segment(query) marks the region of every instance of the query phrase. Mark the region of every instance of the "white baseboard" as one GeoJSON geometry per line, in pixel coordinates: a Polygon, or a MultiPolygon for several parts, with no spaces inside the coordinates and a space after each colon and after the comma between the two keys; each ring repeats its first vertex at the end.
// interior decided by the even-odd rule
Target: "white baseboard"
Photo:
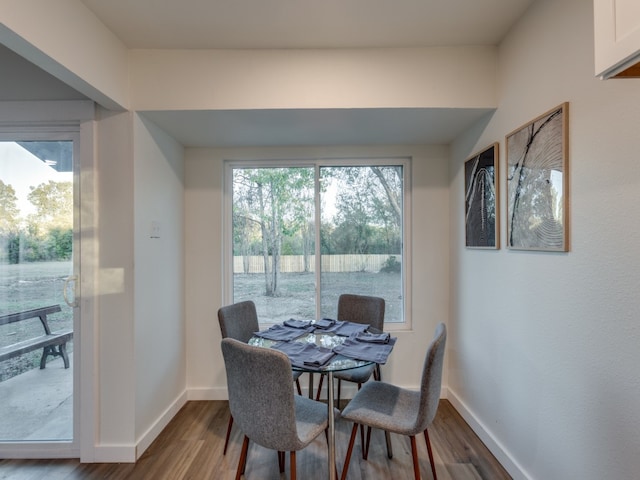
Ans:
{"type": "MultiPolygon", "coordinates": [[[[96,445],[95,450],[95,457],[93,461],[97,463],[133,463],[140,457],[185,404],[189,401],[208,400],[224,400],[228,398],[226,387],[218,388],[197,388],[189,389],[180,394],[150,428],[141,436],[136,445],[96,445]]],[[[449,400],[453,406],[512,477],[516,480],[532,480],[505,448],[491,433],[460,398],[448,387],[442,386],[441,397],[449,400]]],[[[342,390],[342,398],[352,398],[357,390],[356,387],[346,386],[342,390]]],[[[308,394],[308,387],[303,384],[303,394],[308,394]]],[[[326,396],[326,389],[323,388],[322,395],[326,396]]],[[[22,450],[22,454],[28,453],[22,450]]]]}
{"type": "MultiPolygon", "coordinates": [[[[195,388],[189,389],[180,394],[149,429],[141,436],[136,445],[96,445],[95,450],[95,457],[93,461],[99,463],[133,463],[140,457],[185,404],[189,401],[208,400],[226,400],[228,396],[226,386],[217,388],[195,388]]],[[[505,447],[501,444],[458,396],[448,387],[442,386],[441,397],[449,400],[453,406],[512,477],[516,480],[531,480],[531,478],[511,455],[505,447]]],[[[357,388],[345,385],[342,391],[342,398],[352,398],[357,388]]],[[[29,453],[22,450],[11,453],[24,455],[29,453]]],[[[303,384],[303,394],[308,395],[307,385],[303,384]]],[[[326,397],[326,389],[323,388],[322,396],[326,397]]]]}
{"type": "Polygon", "coordinates": [[[443,398],[447,398],[458,412],[469,425],[500,463],[515,480],[531,480],[531,478],[507,450],[493,435],[460,398],[451,389],[443,387],[443,398]]]}
{"type": "Polygon", "coordinates": [[[94,457],[92,463],[135,463],[136,459],[136,445],[107,445],[101,444],[94,447],[94,457]]]}
{"type": "Polygon", "coordinates": [[[226,387],[206,388],[191,388],[187,390],[187,397],[188,401],[213,400],[228,400],[227,388],[226,387]]]}
{"type": "Polygon", "coordinates": [[[179,395],[148,430],[138,439],[135,454],[135,460],[139,459],[141,456],[162,431],[186,403],[188,399],[188,394],[186,390],[179,395]]]}
{"type": "Polygon", "coordinates": [[[187,401],[187,390],[180,394],[145,433],[141,435],[136,444],[132,445],[96,445],[94,452],[95,454],[93,462],[98,463],[135,463],[185,404],[187,401]]]}

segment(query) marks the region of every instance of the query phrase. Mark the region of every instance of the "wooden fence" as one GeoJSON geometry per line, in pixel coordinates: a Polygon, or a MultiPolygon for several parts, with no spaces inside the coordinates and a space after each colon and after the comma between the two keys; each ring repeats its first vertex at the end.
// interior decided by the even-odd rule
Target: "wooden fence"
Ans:
{"type": "MultiPolygon", "coordinates": [[[[390,257],[394,256],[399,263],[402,257],[398,255],[378,254],[370,255],[321,255],[322,272],[379,272],[390,257]]],[[[264,258],[261,256],[234,256],[234,273],[264,273],[264,258]]],[[[300,273],[305,271],[304,266],[304,257],[301,255],[287,255],[280,258],[281,266],[280,271],[283,273],[300,273]]],[[[315,272],[315,254],[308,257],[309,272],[315,272]]]]}

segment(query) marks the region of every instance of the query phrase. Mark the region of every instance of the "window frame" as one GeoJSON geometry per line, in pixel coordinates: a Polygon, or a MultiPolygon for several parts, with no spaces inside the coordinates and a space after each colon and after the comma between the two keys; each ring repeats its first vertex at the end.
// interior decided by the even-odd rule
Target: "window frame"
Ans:
{"type": "MultiPolygon", "coordinates": [[[[353,167],[401,165],[403,170],[403,213],[402,236],[402,274],[401,278],[403,297],[403,321],[385,323],[387,331],[406,331],[412,329],[411,307],[412,303],[412,235],[411,228],[412,218],[411,199],[412,195],[411,172],[412,158],[407,156],[363,157],[339,157],[300,159],[285,158],[281,159],[224,159],[223,196],[223,236],[222,241],[223,269],[222,296],[224,304],[233,303],[233,221],[232,217],[233,199],[233,169],[238,168],[282,168],[305,167],[314,169],[314,187],[315,221],[316,226],[321,225],[320,190],[320,167],[353,167]]],[[[321,272],[320,267],[321,257],[320,250],[320,228],[315,228],[316,317],[319,318],[321,306],[319,289],[321,272]]],[[[265,326],[270,323],[260,322],[265,326]]]]}

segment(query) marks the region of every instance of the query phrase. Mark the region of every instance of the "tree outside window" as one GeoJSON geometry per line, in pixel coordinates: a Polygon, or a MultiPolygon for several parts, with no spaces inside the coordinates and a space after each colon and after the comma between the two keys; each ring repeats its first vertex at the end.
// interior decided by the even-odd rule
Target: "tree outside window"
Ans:
{"type": "Polygon", "coordinates": [[[261,322],[278,322],[292,317],[310,319],[324,317],[335,318],[339,294],[346,293],[380,296],[386,299],[385,322],[404,322],[404,263],[408,256],[403,252],[405,188],[406,160],[396,160],[387,163],[357,162],[342,165],[335,161],[293,166],[245,167],[238,163],[230,164],[232,183],[233,302],[252,299],[256,304],[261,322]]]}

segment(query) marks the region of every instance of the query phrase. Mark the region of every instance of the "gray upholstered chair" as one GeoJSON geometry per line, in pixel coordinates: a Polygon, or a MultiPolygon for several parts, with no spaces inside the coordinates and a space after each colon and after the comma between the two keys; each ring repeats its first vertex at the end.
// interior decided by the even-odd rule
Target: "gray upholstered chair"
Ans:
{"type": "MultiPolygon", "coordinates": [[[[382,332],[384,327],[385,300],[379,297],[350,294],[343,294],[339,296],[338,305],[337,319],[368,325],[377,331],[382,332]]],[[[358,388],[373,375],[375,379],[380,379],[380,374],[379,365],[373,364],[357,368],[343,371],[336,371],[333,376],[338,379],[337,396],[337,401],[336,405],[340,405],[341,387],[342,380],[358,384],[358,388]]],[[[323,381],[323,377],[321,377],[318,388],[316,399],[319,399],[323,381]]]]}
{"type": "Polygon", "coordinates": [[[290,451],[290,479],[296,480],[296,461],[295,452],[305,447],[328,427],[328,412],[325,404],[293,393],[290,386],[293,379],[290,361],[286,354],[276,350],[249,345],[230,338],[222,340],[221,346],[226,370],[230,409],[236,423],[244,434],[244,439],[236,476],[237,480],[244,474],[246,463],[249,440],[269,449],[277,450],[279,455],[280,472],[284,472],[284,452],[290,451]]]}
{"type": "MultiPolygon", "coordinates": [[[[242,342],[247,343],[251,338],[255,332],[259,330],[259,325],[257,313],[254,301],[249,300],[222,307],[218,311],[218,317],[222,338],[233,338],[242,342]]],[[[228,424],[223,452],[224,456],[226,453],[234,419],[231,414],[228,424]]],[[[294,377],[298,393],[301,394],[301,388],[298,379],[302,372],[294,372],[294,377]]]]}
{"type": "MultiPolygon", "coordinates": [[[[429,458],[434,479],[437,479],[434,461],[427,429],[434,419],[439,404],[446,337],[446,326],[441,323],[437,326],[433,339],[428,347],[422,373],[420,391],[411,391],[380,381],[366,383],[356,394],[342,412],[342,418],[354,423],[341,478],[345,479],[349,465],[358,425],[368,426],[366,445],[363,445],[363,459],[368,457],[371,427],[390,432],[410,436],[415,479],[420,480],[420,474],[415,435],[424,432],[429,458]]],[[[387,443],[389,459],[393,457],[387,443]]]]}
{"type": "Polygon", "coordinates": [[[247,343],[251,338],[255,332],[259,330],[259,325],[257,313],[254,301],[248,300],[219,308],[218,313],[218,318],[222,335],[222,338],[232,338],[247,343]]]}

